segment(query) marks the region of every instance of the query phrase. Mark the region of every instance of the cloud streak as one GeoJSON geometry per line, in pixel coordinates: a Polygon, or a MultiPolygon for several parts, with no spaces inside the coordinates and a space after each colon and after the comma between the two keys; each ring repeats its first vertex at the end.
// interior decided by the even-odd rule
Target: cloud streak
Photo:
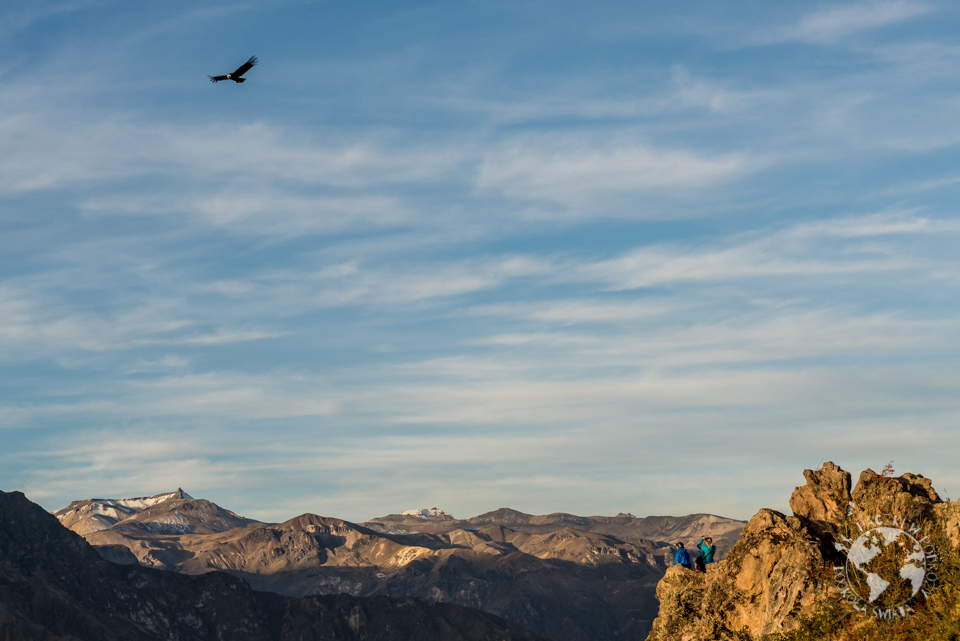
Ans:
{"type": "Polygon", "coordinates": [[[672,190],[679,188],[694,189],[734,180],[750,172],[752,163],[743,154],[729,154],[712,157],[683,150],[659,149],[646,145],[621,141],[601,143],[595,141],[542,138],[512,143],[486,156],[482,162],[477,183],[481,189],[494,188],[514,198],[557,200],[563,202],[582,202],[590,196],[672,190]]]}
{"type": "Polygon", "coordinates": [[[680,9],[556,7],[554,21],[523,5],[504,13],[479,4],[435,6],[428,22],[386,3],[363,9],[319,3],[248,5],[242,15],[172,5],[132,6],[113,13],[77,6],[68,20],[25,17],[12,40],[3,40],[0,131],[0,485],[25,488],[51,509],[94,494],[151,494],[178,486],[256,517],[281,519],[307,510],[358,519],[433,503],[464,517],[505,505],[530,511],[669,513],[708,511],[743,517],[783,499],[805,468],[831,458],[852,469],[889,461],[940,480],[956,477],[949,454],[928,444],[949,441],[958,417],[956,187],[951,148],[957,140],[954,14],[934,4],[891,0],[789,8],[696,3],[680,9]],[[204,78],[206,64],[250,42],[254,22],[261,65],[245,86],[217,92],[204,78]],[[690,15],[702,15],[709,29],[691,35],[690,15]],[[145,77],[142,60],[165,60],[145,77]],[[721,498],[702,494],[706,485],[725,488],[721,498]]]}
{"type": "Polygon", "coordinates": [[[801,18],[794,28],[787,32],[789,37],[809,43],[827,43],[858,32],[897,24],[931,12],[933,8],[926,3],[906,0],[881,1],[854,3],[842,6],[826,7],[808,14],[801,18]]]}

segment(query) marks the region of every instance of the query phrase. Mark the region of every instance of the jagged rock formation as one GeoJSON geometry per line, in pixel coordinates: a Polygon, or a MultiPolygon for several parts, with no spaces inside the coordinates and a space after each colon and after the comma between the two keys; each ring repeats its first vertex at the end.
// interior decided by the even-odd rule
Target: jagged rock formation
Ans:
{"type": "MultiPolygon", "coordinates": [[[[792,517],[765,508],[752,518],[726,560],[709,567],[706,575],[672,566],[656,589],[661,608],[649,641],[740,641],[776,639],[935,639],[933,630],[948,629],[955,622],[960,633],[960,604],[950,584],[943,593],[928,583],[914,598],[928,597],[923,617],[898,619],[900,628],[885,620],[911,614],[909,602],[901,614],[882,609],[878,596],[896,581],[910,580],[911,558],[938,564],[941,574],[952,571],[960,578],[957,550],[960,545],[960,504],[942,502],[930,480],[918,475],[885,476],[866,469],[851,492],[851,475],[832,463],[826,463],[818,470],[805,470],[806,484],[795,489],[790,501],[792,517]],[[923,543],[906,551],[915,553],[893,576],[866,574],[871,587],[869,597],[858,597],[836,577],[847,580],[847,545],[852,549],[859,534],[884,525],[877,518],[894,523],[923,543]],[[914,636],[893,636],[892,630],[911,630],[918,629],[914,636]]],[[[868,556],[854,558],[860,564],[883,552],[885,543],[878,539],[880,547],[868,547],[868,556]]],[[[923,584],[924,571],[914,578],[923,584]]]]}
{"type": "Polygon", "coordinates": [[[831,462],[823,463],[819,470],[804,470],[803,474],[806,480],[806,484],[795,489],[790,500],[790,507],[795,516],[804,518],[819,530],[826,524],[841,522],[847,516],[851,501],[851,475],[831,462]]]}
{"type": "Polygon", "coordinates": [[[534,641],[543,637],[491,615],[450,604],[432,603],[414,599],[360,598],[341,595],[296,599],[254,591],[241,579],[216,571],[193,577],[138,567],[123,567],[105,561],[78,535],[60,526],[57,520],[17,492],[0,492],[0,639],[7,641],[192,641],[229,639],[233,641],[377,640],[488,641],[534,641]]]}

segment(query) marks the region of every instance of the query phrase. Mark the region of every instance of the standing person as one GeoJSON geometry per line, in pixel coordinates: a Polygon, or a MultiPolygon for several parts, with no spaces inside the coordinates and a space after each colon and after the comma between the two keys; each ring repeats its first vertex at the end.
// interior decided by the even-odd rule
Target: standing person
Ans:
{"type": "MultiPolygon", "coordinates": [[[[709,537],[703,537],[698,543],[698,547],[702,553],[702,562],[704,565],[713,563],[716,548],[713,544],[712,538],[708,536],[709,537]]],[[[705,571],[705,566],[702,570],[705,571]]]]}
{"type": "Polygon", "coordinates": [[[676,545],[677,549],[675,553],[675,564],[678,564],[687,569],[693,569],[690,555],[684,547],[684,543],[678,542],[676,545]]]}

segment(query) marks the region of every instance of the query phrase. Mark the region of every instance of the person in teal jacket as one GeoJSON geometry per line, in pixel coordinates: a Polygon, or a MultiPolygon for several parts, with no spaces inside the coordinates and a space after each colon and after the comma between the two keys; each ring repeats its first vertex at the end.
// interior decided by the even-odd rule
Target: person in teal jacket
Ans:
{"type": "Polygon", "coordinates": [[[713,563],[716,548],[713,544],[713,541],[711,537],[703,537],[697,544],[702,553],[702,561],[704,565],[713,563]]]}

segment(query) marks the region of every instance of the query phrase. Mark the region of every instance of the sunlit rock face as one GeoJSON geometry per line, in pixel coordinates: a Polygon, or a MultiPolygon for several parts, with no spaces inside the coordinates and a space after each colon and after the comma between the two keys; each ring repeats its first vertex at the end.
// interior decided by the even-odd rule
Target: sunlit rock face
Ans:
{"type": "Polygon", "coordinates": [[[809,612],[813,603],[816,572],[823,562],[818,542],[796,517],[789,517],[765,508],[750,520],[740,539],[726,560],[707,566],[707,573],[699,573],[676,566],[671,567],[656,589],[661,611],[653,626],[653,638],[663,641],[691,641],[703,639],[741,639],[737,634],[744,630],[757,637],[791,628],[789,620],[799,614],[809,612]]]}
{"type": "Polygon", "coordinates": [[[960,548],[960,504],[943,502],[926,477],[907,473],[897,477],[865,470],[851,491],[851,475],[830,461],[817,470],[804,470],[806,484],[796,488],[790,500],[793,517],[763,508],[750,521],[726,560],[710,566],[705,574],[675,566],[670,568],[656,590],[661,607],[649,641],[759,640],[796,629],[803,618],[811,616],[824,601],[848,598],[832,570],[845,567],[849,559],[863,584],[861,601],[871,607],[891,584],[868,567],[881,552],[905,538],[910,545],[894,559],[909,594],[918,595],[924,554],[907,533],[918,539],[929,536],[924,545],[934,540],[951,549],[960,548]],[[869,524],[865,530],[873,537],[862,541],[863,524],[869,524]],[[885,521],[897,527],[881,527],[885,521]]]}
{"type": "Polygon", "coordinates": [[[808,523],[818,529],[830,523],[838,522],[847,516],[851,502],[851,475],[831,462],[827,462],[818,470],[805,470],[803,474],[807,482],[804,486],[797,487],[791,496],[790,507],[796,517],[805,519],[808,523]]]}
{"type": "Polygon", "coordinates": [[[934,506],[934,512],[942,526],[946,537],[954,548],[960,547],[960,502],[952,502],[950,503],[941,503],[934,506]]]}

